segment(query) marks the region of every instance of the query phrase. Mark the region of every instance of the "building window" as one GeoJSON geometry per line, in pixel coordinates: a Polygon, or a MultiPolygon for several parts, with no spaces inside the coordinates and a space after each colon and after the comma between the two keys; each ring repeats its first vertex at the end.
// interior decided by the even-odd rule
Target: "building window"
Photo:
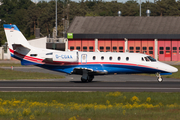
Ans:
{"type": "Polygon", "coordinates": [[[136,50],[140,50],[140,47],[136,47],[136,50]]]}
{"type": "Polygon", "coordinates": [[[166,47],[166,50],[170,50],[170,47],[166,47]]]}
{"type": "Polygon", "coordinates": [[[106,47],[106,51],[110,51],[110,47],[106,47]]]}
{"type": "Polygon", "coordinates": [[[92,45],[91,47],[89,47],[90,50],[94,50],[93,49],[92,45]]]}
{"type": "Polygon", "coordinates": [[[78,46],[77,45],[76,50],[80,50],[80,47],[78,46]]]}
{"type": "Polygon", "coordinates": [[[140,53],[140,51],[136,51],[136,53],[140,53]]]}
{"type": "Polygon", "coordinates": [[[153,54],[153,51],[149,51],[149,54],[153,54]]]}
{"type": "Polygon", "coordinates": [[[87,52],[87,47],[83,47],[83,51],[86,52],[87,52]]]}
{"type": "Polygon", "coordinates": [[[173,50],[177,50],[177,47],[173,47],[173,50]]]}
{"type": "Polygon", "coordinates": [[[93,47],[91,47],[93,46],[89,47],[89,51],[92,52],[93,52],[93,47]]]}
{"type": "Polygon", "coordinates": [[[102,46],[100,46],[100,51],[103,52],[104,51],[104,47],[102,46]]]}
{"type": "Polygon", "coordinates": [[[147,50],[147,47],[143,47],[143,50],[147,50]]]}
{"type": "Polygon", "coordinates": [[[164,47],[159,47],[160,50],[164,50],[164,47]]]}
{"type": "Polygon", "coordinates": [[[118,61],[122,60],[121,59],[121,57],[118,57],[118,61]]]}
{"type": "Polygon", "coordinates": [[[149,50],[153,50],[153,47],[149,47],[149,50]]]}
{"type": "Polygon", "coordinates": [[[123,47],[119,47],[119,50],[123,50],[123,47]]]}
{"type": "Polygon", "coordinates": [[[134,47],[130,47],[129,46],[130,50],[134,50],[134,47]]]}
{"type": "Polygon", "coordinates": [[[122,52],[124,51],[120,51],[118,52],[122,52]]]}
{"type": "Polygon", "coordinates": [[[74,50],[74,47],[72,46],[71,45],[70,50],[74,50]]]}
{"type": "Polygon", "coordinates": [[[130,51],[130,53],[134,53],[134,51],[130,51]]]}
{"type": "Polygon", "coordinates": [[[143,52],[145,55],[147,51],[143,51],[143,52]]]}
{"type": "Polygon", "coordinates": [[[112,57],[109,57],[109,60],[112,60],[112,57]]]}
{"type": "Polygon", "coordinates": [[[95,58],[97,57],[93,56],[93,60],[97,59],[95,58]]]}
{"type": "Polygon", "coordinates": [[[161,51],[158,53],[163,54],[164,54],[164,51],[161,51]]]}
{"type": "Polygon", "coordinates": [[[113,50],[117,50],[117,47],[113,47],[113,50]]]}

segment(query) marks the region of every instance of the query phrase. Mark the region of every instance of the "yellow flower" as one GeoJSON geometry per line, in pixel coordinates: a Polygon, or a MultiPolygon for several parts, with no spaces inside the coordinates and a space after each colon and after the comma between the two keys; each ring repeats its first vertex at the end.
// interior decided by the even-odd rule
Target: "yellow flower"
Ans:
{"type": "Polygon", "coordinates": [[[150,102],[151,100],[151,98],[149,96],[146,100],[146,102],[150,102]]]}
{"type": "Polygon", "coordinates": [[[132,102],[140,102],[139,98],[135,96],[134,95],[131,99],[132,102]]]}
{"type": "Polygon", "coordinates": [[[30,115],[29,119],[31,120],[35,119],[35,116],[34,115],[30,115]]]}

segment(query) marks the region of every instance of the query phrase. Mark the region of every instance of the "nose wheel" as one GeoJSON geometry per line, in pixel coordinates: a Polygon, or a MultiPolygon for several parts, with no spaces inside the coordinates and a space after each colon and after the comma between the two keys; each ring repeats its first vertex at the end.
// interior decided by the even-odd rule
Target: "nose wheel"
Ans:
{"type": "Polygon", "coordinates": [[[158,82],[162,82],[163,80],[163,79],[159,73],[156,73],[157,78],[158,82]]]}

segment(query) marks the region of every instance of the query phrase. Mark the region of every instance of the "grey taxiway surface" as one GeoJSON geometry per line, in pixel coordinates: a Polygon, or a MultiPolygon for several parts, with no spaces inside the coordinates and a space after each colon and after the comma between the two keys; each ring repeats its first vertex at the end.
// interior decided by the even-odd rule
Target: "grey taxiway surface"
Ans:
{"type": "MultiPolygon", "coordinates": [[[[33,80],[8,80],[0,81],[0,91],[122,91],[141,92],[145,91],[160,92],[180,92],[180,79],[163,78],[165,79],[162,83],[158,83],[156,77],[137,75],[132,75],[128,74],[124,75],[111,75],[99,76],[95,76],[95,78],[92,82],[88,83],[81,83],[80,78],[82,76],[74,75],[65,75],[67,74],[52,71],[36,67],[14,67],[14,70],[28,72],[40,72],[54,74],[64,75],[66,78],[60,79],[53,79],[33,80]]],[[[10,67],[0,67],[6,69],[10,69],[10,67]]]]}

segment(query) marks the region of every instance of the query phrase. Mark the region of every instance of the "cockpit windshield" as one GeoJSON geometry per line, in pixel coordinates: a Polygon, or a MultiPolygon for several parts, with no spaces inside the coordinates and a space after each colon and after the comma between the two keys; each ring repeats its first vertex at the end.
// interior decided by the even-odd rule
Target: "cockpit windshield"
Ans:
{"type": "Polygon", "coordinates": [[[152,58],[154,57],[148,56],[146,57],[149,58],[150,61],[155,62],[156,62],[156,59],[152,58]]]}

